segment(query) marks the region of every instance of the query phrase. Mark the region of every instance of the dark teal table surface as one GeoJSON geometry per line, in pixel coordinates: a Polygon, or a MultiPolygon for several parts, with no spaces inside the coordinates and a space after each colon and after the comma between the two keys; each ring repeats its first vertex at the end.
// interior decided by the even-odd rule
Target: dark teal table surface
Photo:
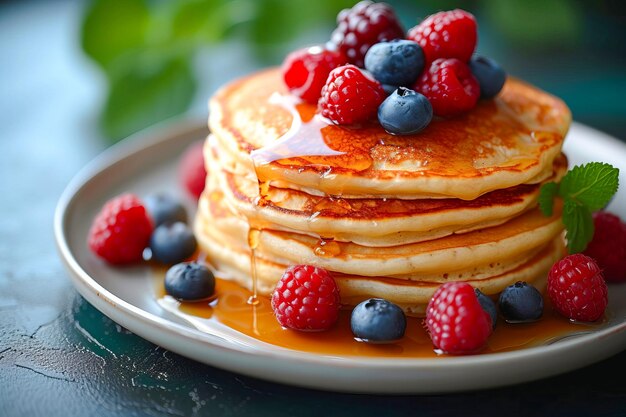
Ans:
{"type": "MultiPolygon", "coordinates": [[[[0,313],[0,416],[298,416],[457,416],[519,415],[534,416],[626,416],[626,352],[573,372],[540,381],[498,389],[449,395],[407,396],[350,395],[302,389],[265,382],[203,365],[147,342],[116,324],[85,301],[74,289],[55,249],[52,225],[54,210],[59,196],[74,174],[107,146],[94,125],[102,95],[103,79],[77,50],[75,34],[79,11],[71,1],[0,4],[0,313]]],[[[618,112],[595,127],[626,138],[626,114],[618,112]]]]}

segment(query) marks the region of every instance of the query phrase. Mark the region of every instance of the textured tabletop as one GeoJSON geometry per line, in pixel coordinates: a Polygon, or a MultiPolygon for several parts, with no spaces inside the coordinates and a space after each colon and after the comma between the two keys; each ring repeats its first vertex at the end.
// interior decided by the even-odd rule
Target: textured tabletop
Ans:
{"type": "Polygon", "coordinates": [[[626,416],[626,385],[622,382],[626,364],[626,352],[582,369],[545,380],[493,390],[450,395],[396,396],[351,395],[301,389],[260,381],[196,363],[146,341],[119,326],[86,302],[74,289],[55,247],[52,225],[55,206],[63,190],[74,174],[108,145],[99,134],[93,121],[102,92],[102,79],[73,47],[77,8],[66,2],[37,2],[32,7],[0,6],[0,227],[0,416],[253,416],[383,415],[388,416],[523,415],[626,416]]]}

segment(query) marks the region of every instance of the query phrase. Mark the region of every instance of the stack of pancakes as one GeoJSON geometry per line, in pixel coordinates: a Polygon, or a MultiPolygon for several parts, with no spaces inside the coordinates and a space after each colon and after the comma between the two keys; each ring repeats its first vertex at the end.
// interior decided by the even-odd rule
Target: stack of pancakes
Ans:
{"type": "Polygon", "coordinates": [[[473,111],[453,119],[433,121],[425,130],[415,135],[397,136],[388,134],[376,123],[347,127],[332,125],[316,114],[314,105],[298,102],[284,87],[279,69],[270,69],[233,82],[220,90],[210,99],[210,135],[205,144],[207,183],[198,208],[194,229],[201,247],[221,275],[253,289],[251,267],[255,267],[257,293],[269,295],[287,267],[296,264],[313,264],[329,270],[340,287],[342,303],[349,307],[369,297],[384,298],[401,306],[408,314],[420,316],[437,287],[446,281],[466,281],[492,296],[519,280],[530,282],[541,288],[551,265],[564,254],[563,230],[558,203],[551,217],[543,216],[536,205],[541,183],[559,180],[567,170],[567,160],[561,149],[572,116],[563,101],[518,80],[509,79],[497,99],[481,101],[473,111]],[[257,231],[252,242],[250,231],[257,231]]]}

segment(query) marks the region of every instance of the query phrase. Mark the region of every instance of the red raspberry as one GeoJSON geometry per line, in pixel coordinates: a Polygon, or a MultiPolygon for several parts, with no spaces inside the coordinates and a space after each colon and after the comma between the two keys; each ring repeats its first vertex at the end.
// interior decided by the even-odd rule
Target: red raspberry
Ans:
{"type": "Polygon", "coordinates": [[[386,95],[381,84],[355,66],[349,64],[334,69],[330,74],[322,90],[318,106],[319,110],[323,116],[338,124],[350,124],[367,121],[375,116],[379,107],[386,95]]]}
{"type": "Polygon", "coordinates": [[[374,3],[370,1],[361,1],[349,9],[342,10],[337,16],[337,28],[332,32],[331,42],[338,46],[340,51],[347,57],[349,62],[360,67],[364,67],[364,57],[369,48],[378,42],[404,38],[405,33],[392,7],[385,3],[374,3]]]}
{"type": "Polygon", "coordinates": [[[338,317],[340,306],[339,290],[335,281],[325,269],[309,265],[295,265],[286,270],[277,285],[271,297],[271,305],[278,322],[285,327],[297,330],[308,331],[321,331],[330,328],[336,321],[338,317]]]}
{"type": "Polygon", "coordinates": [[[602,271],[604,277],[607,282],[626,282],[626,224],[616,215],[606,211],[597,211],[593,215],[595,229],[592,241],[591,241],[583,253],[595,259],[602,271]]]}
{"type": "Polygon", "coordinates": [[[126,264],[141,261],[144,249],[148,246],[153,228],[153,224],[142,201],[134,194],[126,193],[108,200],[94,219],[88,234],[88,244],[91,250],[99,256],[112,264],[126,264]]]}
{"type": "Polygon", "coordinates": [[[461,114],[474,108],[480,96],[480,87],[478,82],[471,72],[469,66],[457,59],[445,59],[441,58],[434,61],[427,70],[423,72],[414,87],[415,90],[426,96],[431,103],[435,115],[443,117],[449,117],[461,114]]]}
{"type": "Polygon", "coordinates": [[[579,253],[567,256],[554,264],[548,275],[547,288],[548,294],[555,310],[572,320],[586,321],[590,322],[595,321],[602,317],[608,302],[608,293],[606,284],[599,267],[593,259],[586,255],[579,253]]]}
{"type": "Polygon", "coordinates": [[[492,324],[490,315],[485,311],[479,302],[473,287],[469,284],[464,282],[447,282],[438,288],[428,304],[426,312],[426,324],[432,341],[435,347],[445,353],[454,354],[463,354],[477,351],[485,345],[492,331],[492,324]]]}
{"type": "Polygon", "coordinates": [[[203,151],[204,141],[200,140],[193,143],[187,147],[183,154],[179,163],[179,172],[180,180],[185,190],[188,192],[197,200],[200,196],[204,189],[206,180],[207,173],[204,160],[203,151]]]}
{"type": "Polygon", "coordinates": [[[334,51],[317,46],[297,50],[288,54],[282,65],[282,72],[284,81],[291,93],[310,103],[317,103],[322,89],[330,72],[335,68],[348,62],[345,57],[340,51],[334,51]]]}
{"type": "Polygon", "coordinates": [[[477,24],[473,15],[463,10],[455,9],[455,10],[439,12],[428,17],[416,26],[409,30],[408,39],[413,40],[419,44],[423,50],[427,64],[439,58],[456,58],[464,62],[468,62],[472,55],[475,49],[477,41],[477,24]]]}

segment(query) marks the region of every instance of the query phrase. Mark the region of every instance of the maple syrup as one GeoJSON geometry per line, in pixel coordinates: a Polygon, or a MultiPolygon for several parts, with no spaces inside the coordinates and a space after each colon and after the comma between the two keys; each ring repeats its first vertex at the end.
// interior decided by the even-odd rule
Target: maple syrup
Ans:
{"type": "Polygon", "coordinates": [[[341,254],[341,249],[340,245],[331,238],[327,239],[323,238],[320,238],[315,247],[314,252],[316,256],[324,258],[330,258],[338,256],[341,254]]]}
{"type": "Polygon", "coordinates": [[[248,299],[248,303],[252,305],[258,305],[257,280],[256,255],[256,250],[258,246],[260,234],[261,230],[255,227],[249,226],[248,237],[248,244],[250,251],[250,260],[251,270],[250,272],[252,288],[252,293],[248,299]]]}
{"type": "Polygon", "coordinates": [[[350,171],[359,172],[371,168],[373,161],[370,150],[379,142],[374,133],[377,129],[376,125],[353,127],[349,128],[333,124],[315,112],[315,106],[299,102],[294,96],[275,93],[269,97],[270,104],[277,105],[290,112],[292,119],[291,126],[281,137],[272,143],[250,153],[259,183],[268,183],[279,178],[283,166],[297,167],[301,170],[313,168],[318,174],[320,187],[332,189],[335,195],[341,195],[343,190],[335,173],[350,171]]]}
{"type": "MultiPolygon", "coordinates": [[[[235,342],[248,343],[247,339],[252,338],[256,341],[299,351],[328,355],[358,356],[367,357],[431,358],[443,356],[435,350],[424,326],[422,317],[407,317],[407,328],[403,338],[396,342],[388,344],[371,344],[357,340],[352,334],[350,328],[350,311],[345,309],[340,312],[339,319],[330,330],[322,332],[301,332],[282,328],[274,316],[269,298],[262,295],[256,295],[257,304],[251,305],[248,300],[252,297],[252,292],[231,281],[218,278],[215,297],[211,301],[203,302],[178,302],[166,294],[163,283],[164,272],[155,268],[155,291],[158,302],[170,312],[184,319],[203,331],[219,334],[235,342]]],[[[507,323],[500,319],[485,348],[476,354],[482,354],[511,351],[549,344],[565,336],[584,331],[600,330],[602,324],[588,324],[571,322],[552,310],[548,302],[540,320],[528,323],[507,323]]]]}
{"type": "MultiPolygon", "coordinates": [[[[323,139],[323,130],[332,126],[318,116],[310,111],[310,107],[298,107],[294,97],[275,94],[270,97],[270,103],[280,105],[291,112],[293,119],[290,129],[274,143],[251,152],[251,156],[258,184],[258,196],[252,201],[256,210],[271,203],[268,196],[270,184],[274,178],[263,169],[276,161],[288,163],[296,163],[292,158],[306,157],[319,158],[345,156],[345,152],[331,149],[323,139]]],[[[248,244],[250,252],[250,271],[252,294],[248,301],[252,305],[258,305],[257,282],[257,269],[255,251],[258,245],[262,226],[255,224],[248,217],[248,244]]],[[[339,245],[331,240],[321,239],[315,250],[316,255],[322,257],[331,257],[337,255],[340,250],[339,245]]],[[[319,178],[326,179],[331,177],[332,170],[328,169],[319,178]]]]}

